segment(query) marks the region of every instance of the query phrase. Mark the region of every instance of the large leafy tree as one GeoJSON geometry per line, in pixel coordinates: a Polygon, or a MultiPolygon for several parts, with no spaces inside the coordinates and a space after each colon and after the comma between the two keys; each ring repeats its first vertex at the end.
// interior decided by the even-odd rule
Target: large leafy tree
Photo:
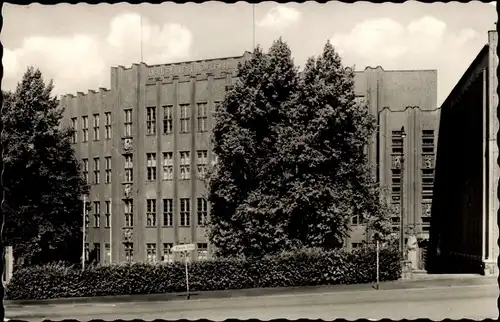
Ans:
{"type": "Polygon", "coordinates": [[[211,217],[210,238],[219,255],[226,256],[238,254],[249,256],[257,255],[275,248],[286,240],[285,236],[276,232],[272,216],[266,212],[262,212],[263,204],[271,202],[266,196],[272,195],[273,184],[269,179],[269,173],[275,170],[270,167],[269,159],[279,155],[279,146],[275,144],[279,137],[279,125],[285,121],[287,105],[297,90],[297,71],[291,57],[291,52],[286,44],[280,39],[272,44],[268,54],[264,54],[260,48],[256,48],[251,59],[240,66],[238,80],[233,88],[228,91],[223,102],[216,109],[216,122],[213,132],[214,151],[218,157],[218,163],[208,182],[211,206],[211,217]]]}
{"type": "Polygon", "coordinates": [[[316,59],[309,59],[303,72],[299,74],[293,62],[288,46],[280,39],[274,43],[266,56],[257,48],[252,59],[239,69],[239,82],[230,90],[217,110],[214,134],[214,151],[219,157],[219,161],[209,179],[209,199],[212,203],[210,237],[219,255],[260,256],[298,247],[311,247],[332,248],[341,247],[349,231],[348,225],[351,217],[358,216],[372,229],[386,235],[388,211],[375,181],[371,176],[365,150],[377,125],[366,107],[355,100],[353,70],[343,66],[340,58],[331,44],[327,43],[322,54],[316,59]]]}
{"type": "Polygon", "coordinates": [[[288,111],[288,124],[283,124],[281,147],[283,158],[275,167],[281,166],[283,177],[281,186],[285,188],[281,197],[286,214],[289,238],[304,246],[329,248],[340,247],[348,234],[350,218],[356,216],[371,229],[380,233],[384,236],[388,233],[388,222],[389,210],[378,186],[371,174],[365,151],[376,128],[375,120],[365,105],[357,103],[355,99],[353,69],[344,65],[329,41],[325,46],[322,54],[316,59],[309,59],[300,78],[300,87],[295,104],[288,111]]]}
{"type": "Polygon", "coordinates": [[[2,110],[3,133],[2,137],[4,169],[3,180],[6,192],[6,196],[3,209],[6,219],[4,234],[5,244],[12,245],[16,257],[32,263],[42,263],[57,260],[78,261],[81,253],[81,244],[82,208],[81,195],[87,192],[88,188],[83,181],[79,172],[79,166],[70,143],[71,130],[61,126],[63,111],[55,97],[51,94],[53,87],[52,81],[45,85],[41,72],[37,69],[29,67],[13,93],[4,92],[4,104],[2,110]]]}

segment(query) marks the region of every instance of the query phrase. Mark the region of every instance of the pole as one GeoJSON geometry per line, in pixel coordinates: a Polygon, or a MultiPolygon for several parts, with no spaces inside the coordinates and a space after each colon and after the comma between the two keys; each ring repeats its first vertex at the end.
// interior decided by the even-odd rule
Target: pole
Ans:
{"type": "Polygon", "coordinates": [[[188,269],[188,252],[185,252],[185,265],[186,281],[187,293],[187,297],[188,301],[190,299],[189,286],[188,269]]]}
{"type": "Polygon", "coordinates": [[[84,195],[83,198],[83,227],[82,232],[83,230],[82,247],[82,271],[84,271],[85,267],[85,244],[86,226],[86,195],[84,195]]]}
{"type": "Polygon", "coordinates": [[[110,214],[109,231],[110,236],[109,237],[110,239],[109,244],[110,260],[110,265],[112,262],[112,214],[110,214]]]}
{"type": "Polygon", "coordinates": [[[379,290],[379,241],[377,238],[376,243],[376,289],[379,290]]]}

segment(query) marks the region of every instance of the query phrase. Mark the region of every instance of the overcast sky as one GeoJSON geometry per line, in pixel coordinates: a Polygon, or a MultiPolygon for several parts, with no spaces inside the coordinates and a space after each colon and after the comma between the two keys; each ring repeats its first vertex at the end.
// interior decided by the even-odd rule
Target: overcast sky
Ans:
{"type": "MultiPolygon", "coordinates": [[[[217,2],[207,2],[202,4],[183,4],[167,3],[159,5],[144,4],[140,5],[119,4],[113,5],[62,4],[53,6],[34,4],[27,6],[3,5],[4,26],[0,38],[5,49],[3,60],[5,72],[2,82],[2,89],[13,89],[28,66],[33,65],[40,68],[46,78],[54,79],[56,95],[110,86],[110,66],[123,65],[127,66],[140,61],[140,16],[143,16],[143,37],[144,61],[149,64],[155,64],[241,55],[244,51],[252,49],[252,5],[246,3],[228,4],[217,2]]],[[[296,63],[302,67],[308,56],[319,54],[328,38],[332,41],[347,65],[355,65],[357,70],[379,65],[386,69],[438,69],[438,105],[443,101],[482,47],[487,43],[487,31],[495,28],[494,23],[498,20],[495,5],[475,1],[464,3],[455,2],[426,4],[412,1],[401,4],[374,4],[366,2],[347,4],[336,2],[321,4],[315,2],[281,5],[270,1],[255,6],[255,26],[256,42],[266,49],[280,36],[289,43],[296,63]]]]}

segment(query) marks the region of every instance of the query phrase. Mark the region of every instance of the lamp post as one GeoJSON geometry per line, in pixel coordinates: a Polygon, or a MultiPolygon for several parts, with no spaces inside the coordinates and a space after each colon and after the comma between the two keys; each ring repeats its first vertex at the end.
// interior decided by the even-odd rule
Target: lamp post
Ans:
{"type": "Polygon", "coordinates": [[[406,135],[405,131],[404,126],[402,126],[401,131],[402,146],[401,167],[401,195],[400,202],[401,200],[400,215],[400,249],[403,260],[406,259],[405,252],[405,247],[404,240],[405,242],[404,219],[404,164],[405,159],[404,154],[405,156],[404,144],[406,135]]]}

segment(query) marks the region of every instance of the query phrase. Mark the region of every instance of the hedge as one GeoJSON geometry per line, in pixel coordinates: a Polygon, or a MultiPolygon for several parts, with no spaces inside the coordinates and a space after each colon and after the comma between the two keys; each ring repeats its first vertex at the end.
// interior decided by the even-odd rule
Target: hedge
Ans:
{"type": "MultiPolygon", "coordinates": [[[[190,291],[203,291],[252,288],[368,283],[376,280],[376,253],[373,247],[367,247],[351,252],[340,250],[331,251],[309,250],[284,253],[275,256],[257,260],[219,259],[189,263],[189,275],[190,291]]],[[[41,266],[25,267],[15,271],[6,289],[6,300],[28,300],[81,297],[182,292],[186,291],[185,278],[185,267],[183,263],[164,263],[160,264],[134,263],[90,266],[83,271],[78,267],[60,263],[41,266]]],[[[397,249],[381,249],[380,256],[380,281],[397,280],[401,274],[400,256],[397,249]]]]}

